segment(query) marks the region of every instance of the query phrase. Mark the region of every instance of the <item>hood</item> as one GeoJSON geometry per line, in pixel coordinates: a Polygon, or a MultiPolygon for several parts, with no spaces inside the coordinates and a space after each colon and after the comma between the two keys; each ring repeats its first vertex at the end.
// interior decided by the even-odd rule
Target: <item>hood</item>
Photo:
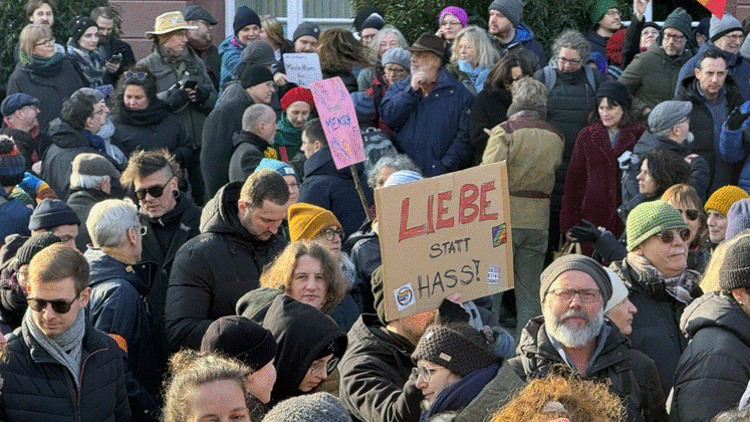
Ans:
{"type": "Polygon", "coordinates": [[[717,327],[729,331],[750,348],[750,318],[742,310],[737,302],[730,296],[723,295],[717,292],[709,292],[696,299],[684,310],[680,323],[681,329],[689,338],[693,338],[699,330],[709,327],[717,327]]]}
{"type": "Polygon", "coordinates": [[[271,305],[276,297],[282,294],[281,290],[269,287],[259,287],[248,292],[239,299],[236,304],[236,313],[260,324],[262,323],[271,305]]]}
{"type": "Polygon", "coordinates": [[[220,56],[222,56],[227,52],[238,49],[237,48],[232,42],[232,38],[235,36],[233,35],[230,36],[224,39],[220,44],[218,48],[218,52],[220,56]]]}
{"type": "Polygon", "coordinates": [[[396,360],[398,355],[408,356],[411,363],[411,354],[415,351],[415,346],[404,337],[388,330],[376,314],[365,314],[360,315],[361,322],[355,322],[348,334],[352,344],[373,343],[377,343],[377,348],[389,348],[393,353],[396,360]]]}
{"type": "Polygon", "coordinates": [[[68,123],[64,122],[59,118],[55,118],[49,125],[48,134],[54,144],[61,148],[72,148],[91,147],[89,140],[78,131],[73,128],[68,123]]]}
{"type": "MultiPolygon", "coordinates": [[[[342,179],[349,180],[353,179],[351,171],[348,167],[337,170],[332,157],[330,148],[326,146],[309,157],[304,164],[304,172],[305,178],[312,176],[318,175],[335,176],[342,179]]],[[[358,174],[361,175],[364,171],[364,167],[363,163],[358,163],[356,166],[358,174]]]]}
{"type": "Polygon", "coordinates": [[[533,39],[534,35],[533,31],[529,27],[522,23],[520,23],[515,29],[515,36],[510,45],[527,41],[533,39]]]}
{"type": "Polygon", "coordinates": [[[147,214],[143,213],[139,214],[141,218],[147,221],[153,226],[165,227],[181,220],[183,215],[189,208],[196,207],[192,198],[182,192],[177,198],[175,207],[160,217],[156,218],[149,217],[147,214]]]}
{"type": "Polygon", "coordinates": [[[138,275],[136,266],[131,266],[120,261],[106,254],[100,249],[89,246],[84,255],[90,266],[90,279],[89,286],[93,287],[98,284],[114,279],[123,279],[130,283],[138,292],[142,296],[148,295],[149,287],[147,282],[138,275]]]}
{"type": "Polygon", "coordinates": [[[351,234],[347,239],[345,243],[350,250],[359,240],[370,238],[377,238],[378,234],[374,232],[372,227],[376,219],[372,219],[364,222],[357,231],[351,234]]]}
{"type": "Polygon", "coordinates": [[[201,233],[208,233],[227,234],[241,238],[247,238],[251,237],[250,233],[241,225],[238,215],[238,209],[237,204],[242,186],[243,182],[232,182],[224,186],[216,193],[214,197],[207,202],[201,214],[200,229],[201,233]]]}
{"type": "Polygon", "coordinates": [[[232,139],[233,148],[235,148],[242,143],[248,143],[255,147],[262,153],[270,146],[266,141],[255,134],[244,130],[240,130],[233,134],[232,139]]]}
{"type": "Polygon", "coordinates": [[[276,297],[270,307],[262,325],[271,331],[277,342],[278,348],[275,364],[278,376],[272,391],[272,402],[276,403],[289,397],[303,394],[298,388],[313,361],[320,358],[330,344],[335,343],[336,349],[334,356],[340,359],[343,355],[347,346],[347,336],[331,318],[312,306],[300,302],[284,294],[276,297]]]}
{"type": "MultiPolygon", "coordinates": [[[[705,103],[707,101],[699,90],[697,79],[694,73],[691,72],[678,83],[678,91],[674,99],[676,100],[691,101],[694,103],[694,108],[696,103],[701,104],[705,103]]],[[[719,95],[726,95],[728,102],[732,102],[732,93],[737,93],[739,89],[731,74],[727,74],[724,85],[719,95]]]]}
{"type": "Polygon", "coordinates": [[[238,80],[231,80],[224,88],[218,101],[217,106],[227,103],[237,103],[242,105],[244,109],[254,104],[254,102],[248,93],[241,86],[238,80]]]}

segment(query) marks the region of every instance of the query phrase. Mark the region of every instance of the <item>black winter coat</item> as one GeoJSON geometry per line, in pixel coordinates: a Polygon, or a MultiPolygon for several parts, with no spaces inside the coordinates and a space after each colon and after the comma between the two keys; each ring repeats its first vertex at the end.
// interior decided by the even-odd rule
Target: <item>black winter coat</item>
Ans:
{"type": "Polygon", "coordinates": [[[0,402],[0,420],[19,422],[53,421],[58,422],[130,422],[131,416],[125,384],[123,353],[115,341],[86,322],[81,361],[81,391],[77,390],[75,383],[68,369],[54,359],[33,339],[28,331],[21,326],[8,337],[7,351],[8,361],[0,364],[0,374],[4,380],[0,402]]]}
{"type": "Polygon", "coordinates": [[[188,241],[178,250],[171,271],[165,311],[166,330],[170,346],[174,350],[184,347],[199,349],[203,335],[212,321],[222,316],[235,315],[235,304],[246,292],[259,287],[259,280],[263,267],[272,261],[286,245],[286,240],[278,233],[266,241],[260,241],[249,233],[239,222],[237,205],[242,183],[228,183],[204,207],[201,217],[201,234],[188,241]]]}
{"type": "Polygon", "coordinates": [[[232,143],[234,147],[234,151],[231,156],[228,173],[228,178],[230,182],[244,182],[250,174],[252,174],[265,156],[264,152],[269,147],[269,143],[252,132],[241,130],[232,135],[232,143]]]}
{"type": "Polygon", "coordinates": [[[339,395],[341,401],[355,420],[365,422],[418,422],[421,414],[420,402],[424,399],[421,391],[415,387],[416,378],[411,376],[411,372],[415,365],[410,357],[416,347],[399,334],[388,331],[375,314],[362,314],[347,335],[349,345],[339,365],[341,381],[339,395]]]}
{"type": "Polygon", "coordinates": [[[750,319],[733,297],[713,292],[709,292],[694,301],[686,308],[681,320],[681,326],[684,332],[691,340],[680,359],[675,375],[674,390],[671,403],[670,420],[683,422],[704,421],[710,420],[717,414],[723,411],[736,408],[750,380],[750,319]]]}
{"type": "MultiPolygon", "coordinates": [[[[594,361],[590,362],[586,373],[581,375],[586,379],[606,381],[611,392],[618,395],[627,409],[627,421],[667,421],[665,398],[659,379],[655,363],[648,357],[639,351],[632,348],[627,338],[611,323],[605,323],[603,330],[608,332],[603,348],[594,361]]],[[[544,324],[544,318],[540,316],[530,320],[523,330],[517,351],[518,355],[507,362],[523,380],[545,377],[550,372],[570,370],[548,337],[544,324]]]]}
{"type": "Polygon", "coordinates": [[[111,198],[112,197],[99,189],[73,188],[70,192],[66,202],[76,213],[81,223],[78,234],[76,238],[76,248],[80,251],[86,251],[87,245],[92,242],[87,227],[86,222],[91,209],[98,202],[111,198]]]}
{"type": "Polygon", "coordinates": [[[469,129],[470,141],[473,151],[473,164],[477,165],[481,163],[483,154],[486,147],[489,136],[483,129],[492,129],[499,124],[507,120],[507,111],[512,101],[511,93],[506,89],[483,89],[474,99],[470,111],[470,124],[469,129]]]}
{"type": "Polygon", "coordinates": [[[376,224],[377,219],[367,222],[362,225],[359,230],[351,235],[347,241],[351,246],[350,258],[354,266],[356,274],[356,278],[359,283],[354,285],[352,289],[352,294],[359,303],[363,310],[363,313],[376,313],[374,305],[374,297],[371,288],[371,276],[375,269],[381,265],[382,261],[378,234],[373,229],[373,224],[376,224]]]}

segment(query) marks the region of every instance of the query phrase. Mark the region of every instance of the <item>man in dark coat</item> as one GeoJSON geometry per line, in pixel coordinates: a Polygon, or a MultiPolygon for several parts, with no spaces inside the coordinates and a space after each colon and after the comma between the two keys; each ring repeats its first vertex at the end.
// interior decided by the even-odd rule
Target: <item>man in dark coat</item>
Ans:
{"type": "Polygon", "coordinates": [[[136,207],[130,203],[120,200],[107,200],[94,205],[86,222],[92,236],[92,244],[84,255],[90,266],[90,280],[91,298],[86,308],[88,319],[95,328],[117,340],[128,355],[127,364],[128,376],[134,379],[126,384],[132,412],[139,421],[156,421],[160,406],[156,400],[159,393],[162,379],[158,364],[166,361],[166,355],[160,356],[155,344],[153,322],[145,300],[149,287],[148,275],[135,265],[141,260],[142,242],[142,227],[139,222],[136,207]]]}
{"type": "MultiPolygon", "coordinates": [[[[356,191],[352,171],[348,168],[336,169],[330,149],[320,120],[316,118],[307,122],[303,128],[301,148],[307,158],[304,165],[304,178],[300,189],[298,202],[316,205],[331,211],[340,222],[344,231],[344,240],[351,234],[355,232],[368,217],[356,191]]],[[[373,203],[372,190],[367,186],[364,171],[364,166],[360,164],[356,166],[361,183],[368,205],[373,203]]]]}
{"type": "Polygon", "coordinates": [[[107,72],[104,82],[115,85],[124,71],[132,66],[136,61],[130,45],[116,37],[114,28],[115,20],[117,14],[111,7],[105,6],[95,8],[91,11],[90,18],[97,24],[98,49],[102,56],[106,61],[105,65],[107,72]],[[120,55],[119,61],[111,57],[120,55]]]}
{"type": "Polygon", "coordinates": [[[593,259],[579,255],[568,255],[556,260],[546,268],[541,277],[540,299],[542,303],[543,316],[532,319],[525,327],[518,349],[518,355],[508,362],[523,380],[542,377],[553,371],[561,371],[608,383],[611,391],[621,397],[626,408],[628,421],[667,421],[664,396],[655,363],[641,352],[631,349],[627,339],[614,325],[604,321],[604,306],[612,295],[612,284],[604,268],[593,259]]]}
{"type": "Polygon", "coordinates": [[[284,248],[286,241],[277,230],[287,214],[287,204],[289,197],[289,187],[278,172],[263,169],[253,173],[244,183],[236,182],[227,184],[206,204],[201,217],[201,234],[185,243],[177,252],[170,276],[165,313],[167,336],[173,351],[182,347],[199,349],[203,335],[212,321],[222,316],[235,314],[235,305],[238,299],[251,290],[259,287],[259,279],[262,269],[284,248]]]}
{"type": "Polygon", "coordinates": [[[249,174],[255,171],[263,158],[277,158],[276,152],[272,147],[276,133],[276,114],[270,106],[263,104],[254,104],[246,109],[242,118],[242,130],[237,132],[233,136],[234,151],[231,157],[228,176],[230,182],[244,182],[249,174]]]}
{"type": "Polygon", "coordinates": [[[594,27],[586,33],[586,39],[590,42],[592,52],[597,52],[603,57],[607,58],[606,46],[607,42],[612,35],[622,27],[621,22],[621,14],[619,8],[619,4],[613,0],[598,0],[593,3],[590,10],[591,20],[594,27]]]}
{"type": "Polygon", "coordinates": [[[9,336],[6,352],[7,360],[0,364],[0,374],[4,381],[0,404],[0,419],[7,421],[39,421],[43,420],[95,422],[127,422],[131,420],[131,412],[128,403],[123,352],[113,339],[93,327],[86,319],[84,309],[90,300],[89,266],[82,254],[76,250],[60,244],[54,244],[42,250],[31,261],[28,288],[29,307],[21,326],[9,336]]]}
{"type": "Polygon", "coordinates": [[[218,104],[205,120],[203,132],[203,145],[200,158],[202,175],[205,187],[205,198],[212,198],[220,188],[228,182],[228,170],[233,148],[232,141],[232,135],[242,129],[242,116],[247,107],[256,104],[269,104],[274,91],[272,74],[266,66],[246,66],[243,70],[238,81],[231,82],[224,90],[218,104]]]}
{"type": "Polygon", "coordinates": [[[533,31],[526,25],[522,23],[524,2],[520,0],[494,0],[489,7],[488,31],[491,41],[500,54],[501,58],[510,53],[522,56],[532,69],[536,70],[545,66],[547,62],[543,47],[534,37],[533,31]]]}
{"type": "MultiPolygon", "coordinates": [[[[31,142],[27,145],[20,145],[20,149],[27,162],[27,168],[40,161],[46,149],[50,144],[50,140],[46,133],[41,132],[38,120],[38,116],[40,112],[38,99],[23,93],[16,93],[7,96],[0,105],[0,111],[3,115],[2,128],[8,128],[27,133],[31,142]]],[[[12,137],[16,138],[15,134],[10,133],[12,137]]],[[[18,139],[15,143],[19,144],[18,139]]]]}
{"type": "Polygon", "coordinates": [[[214,84],[216,90],[219,91],[219,80],[221,68],[221,58],[218,52],[218,48],[212,43],[212,27],[218,23],[210,13],[200,6],[196,5],[192,5],[185,7],[182,11],[183,17],[189,26],[194,26],[197,28],[188,30],[188,47],[197,55],[202,59],[206,66],[207,71],[214,84]]]}
{"type": "MultiPolygon", "coordinates": [[[[147,298],[149,309],[153,323],[155,346],[159,355],[164,358],[168,355],[167,339],[164,318],[167,291],[172,264],[179,248],[190,239],[200,234],[199,227],[201,209],[195,205],[191,197],[179,191],[178,180],[181,176],[180,168],[175,157],[164,150],[138,151],[131,156],[122,178],[123,184],[134,192],[140,204],[140,222],[146,231],[142,238],[142,263],[153,266],[154,273],[151,277],[147,298]]],[[[159,362],[161,369],[166,369],[166,358],[159,362]]]]}

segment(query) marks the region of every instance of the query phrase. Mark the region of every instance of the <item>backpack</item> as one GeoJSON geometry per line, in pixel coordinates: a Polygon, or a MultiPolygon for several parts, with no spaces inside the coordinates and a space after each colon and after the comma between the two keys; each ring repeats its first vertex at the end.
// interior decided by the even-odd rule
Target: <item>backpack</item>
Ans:
{"type": "Polygon", "coordinates": [[[365,162],[365,172],[369,172],[372,167],[374,167],[378,160],[384,156],[389,155],[394,155],[398,153],[395,147],[392,143],[389,135],[384,131],[376,127],[369,127],[361,130],[361,134],[365,152],[367,159],[365,162]]]}
{"type": "MultiPolygon", "coordinates": [[[[548,95],[555,85],[556,81],[556,74],[555,69],[550,66],[546,66],[543,70],[544,74],[544,84],[547,89],[548,95]]],[[[583,66],[588,84],[592,87],[594,93],[596,93],[598,88],[594,74],[594,70],[591,66],[583,65],[583,66]]]]}

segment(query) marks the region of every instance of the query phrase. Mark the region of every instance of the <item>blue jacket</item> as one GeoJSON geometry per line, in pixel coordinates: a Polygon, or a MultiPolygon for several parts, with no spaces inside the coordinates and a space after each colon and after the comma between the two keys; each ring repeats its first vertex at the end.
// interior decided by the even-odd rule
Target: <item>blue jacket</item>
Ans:
{"type": "MultiPolygon", "coordinates": [[[[724,122],[722,128],[719,143],[719,152],[721,159],[729,163],[744,162],[739,177],[738,186],[746,191],[750,191],[750,118],[745,120],[740,128],[736,130],[729,130],[724,122]]],[[[750,109],[750,101],[743,103],[740,109],[744,114],[750,109]]]]}
{"type": "Polygon", "coordinates": [[[230,81],[238,64],[240,63],[242,50],[233,44],[231,41],[234,36],[228,36],[219,46],[218,51],[221,56],[220,87],[220,91],[222,91],[225,84],[230,81]]]}
{"type": "MultiPolygon", "coordinates": [[[[304,180],[300,188],[298,202],[316,205],[331,211],[340,222],[345,233],[342,244],[348,236],[355,232],[367,218],[355,187],[354,180],[350,168],[336,169],[330,149],[326,146],[309,157],[304,165],[304,180]]],[[[356,166],[363,190],[369,206],[373,203],[372,190],[367,186],[364,167],[361,163],[356,166]]]]}
{"type": "MultiPolygon", "coordinates": [[[[734,79],[738,86],[741,94],[744,100],[750,100],[750,63],[738,53],[733,54],[722,50],[721,50],[726,61],[728,73],[734,79]]],[[[693,70],[697,67],[700,56],[711,47],[718,49],[711,40],[707,40],[700,48],[696,54],[683,65],[678,75],[678,81],[682,81],[688,76],[693,75],[693,70]]],[[[680,82],[675,87],[675,94],[677,94],[680,88],[680,82]]]]}
{"type": "Polygon", "coordinates": [[[443,68],[439,71],[436,84],[427,97],[411,88],[411,76],[396,83],[387,90],[379,107],[379,112],[382,119],[394,132],[394,145],[411,158],[420,168],[425,176],[433,176],[459,170],[467,164],[472,153],[468,133],[470,106],[473,98],[469,91],[443,68]]]}
{"type": "Polygon", "coordinates": [[[28,227],[30,217],[33,211],[22,202],[23,201],[8,198],[4,189],[0,188],[0,244],[4,243],[5,237],[14,234],[21,234],[26,236],[30,235],[28,227]]]}

